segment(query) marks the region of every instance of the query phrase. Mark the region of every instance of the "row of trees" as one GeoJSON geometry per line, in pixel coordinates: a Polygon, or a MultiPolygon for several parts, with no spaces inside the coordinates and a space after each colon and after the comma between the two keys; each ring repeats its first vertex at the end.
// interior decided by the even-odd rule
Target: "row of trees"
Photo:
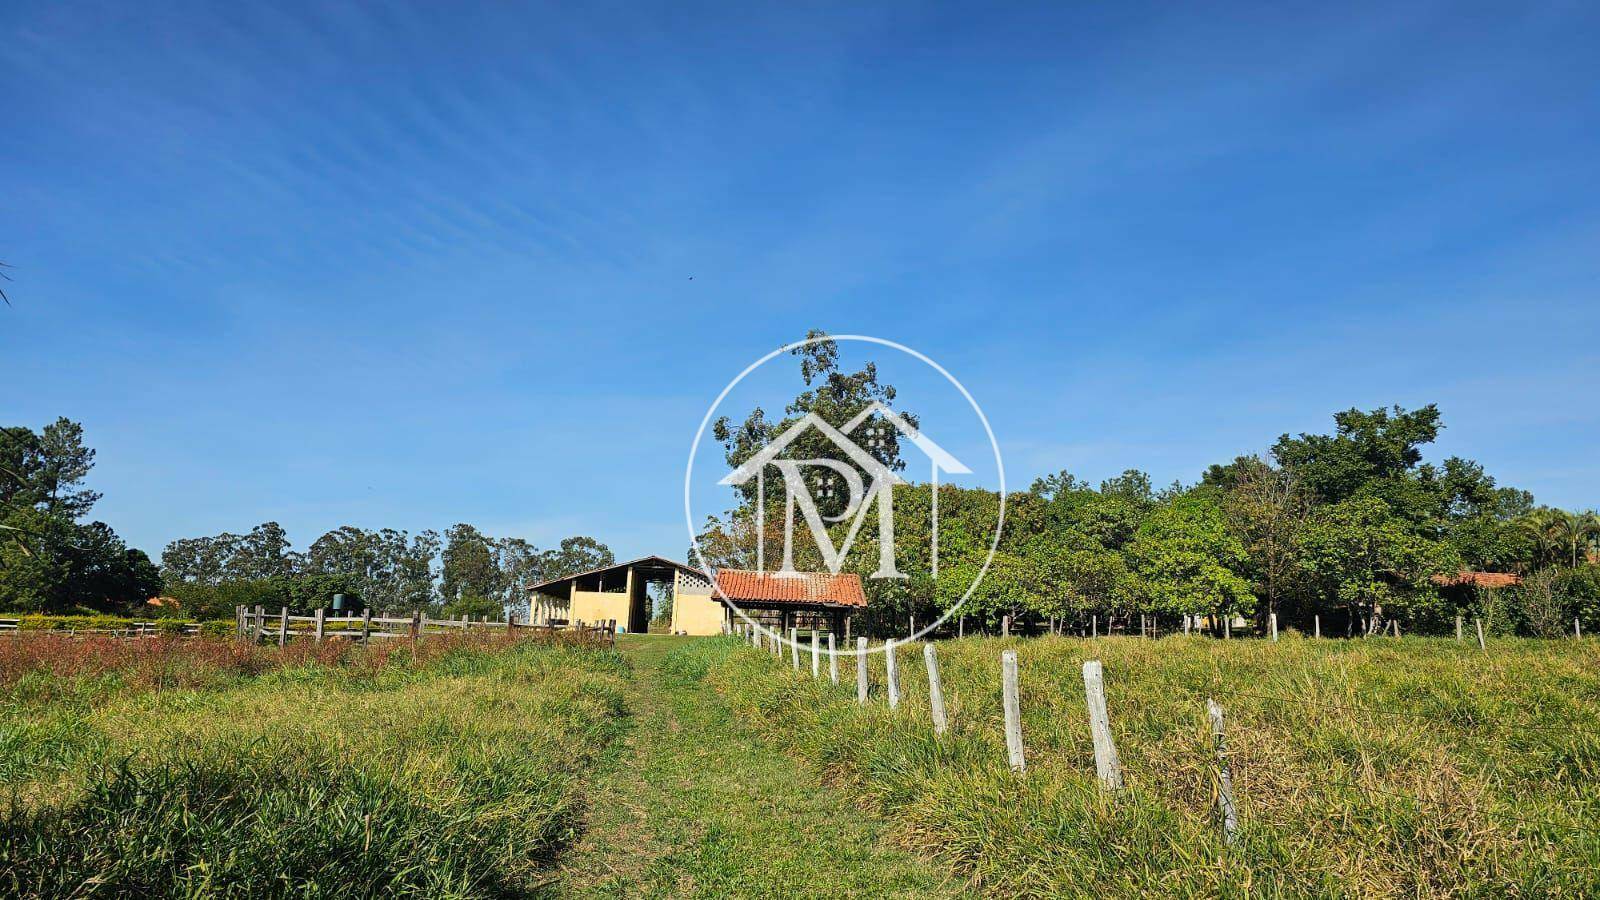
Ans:
{"type": "Polygon", "coordinates": [[[179,600],[186,616],[225,614],[238,605],[289,606],[302,609],[327,606],[336,592],[375,608],[397,610],[426,610],[438,615],[495,615],[526,608],[525,587],[552,578],[611,564],[615,558],[607,546],[589,537],[567,537],[557,548],[541,550],[521,538],[492,538],[469,524],[457,524],[442,535],[429,529],[414,535],[395,529],[369,530],[347,525],[323,534],[303,552],[293,550],[282,526],[270,521],[243,533],[173,540],[162,554],[161,574],[167,594],[179,600]]]}
{"type": "Polygon", "coordinates": [[[614,554],[603,544],[590,537],[568,537],[555,548],[542,550],[520,538],[491,538],[469,524],[459,524],[442,533],[342,527],[326,532],[302,552],[294,549],[280,524],[268,521],[244,533],[175,540],[164,550],[159,569],[143,551],[128,547],[105,522],[85,521],[100,495],[84,486],[96,453],[84,444],[81,425],[62,418],[36,431],[22,426],[0,428],[0,610],[24,612],[178,613],[187,617],[227,616],[239,604],[314,608],[327,605],[334,594],[342,593],[376,607],[403,610],[425,609],[438,614],[494,615],[526,606],[523,588],[543,580],[610,564],[614,554]],[[149,607],[148,600],[164,594],[179,601],[178,607],[149,607]]]}
{"type": "MultiPolygon", "coordinates": [[[[1158,489],[1137,469],[1093,485],[1062,471],[1006,497],[1006,528],[988,571],[961,611],[991,621],[1003,615],[1084,622],[1091,616],[1125,622],[1147,612],[1170,618],[1188,614],[1243,616],[1264,623],[1269,613],[1306,628],[1320,615],[1324,629],[1358,629],[1397,619],[1410,628],[1440,628],[1460,612],[1487,615],[1502,628],[1537,632],[1578,615],[1600,628],[1600,572],[1592,563],[1600,547],[1600,521],[1594,516],[1536,506],[1529,492],[1501,486],[1474,461],[1457,457],[1430,464],[1423,455],[1443,427],[1440,411],[1431,405],[1416,409],[1346,410],[1335,415],[1332,433],[1283,435],[1263,453],[1211,466],[1196,482],[1158,489]],[[1530,575],[1525,584],[1491,596],[1460,574],[1482,571],[1530,575]]],[[[846,565],[862,575],[871,601],[867,619],[900,629],[912,614],[925,621],[960,602],[989,553],[999,501],[996,492],[943,485],[939,497],[939,571],[935,578],[931,563],[932,488],[924,483],[894,488],[896,558],[904,579],[871,579],[878,564],[876,509],[869,510],[846,565]]],[[[825,341],[799,351],[805,388],[776,423],[757,410],[743,424],[717,423],[728,464],[734,467],[809,411],[857,410],[894,393],[869,366],[853,373],[839,370],[837,355],[825,341]]],[[[757,540],[755,506],[764,499],[767,547],[781,547],[784,497],[757,498],[746,490],[726,515],[708,520],[699,539],[706,564],[751,567],[757,540]]],[[[820,567],[819,553],[796,540],[797,567],[820,567]]],[[[801,458],[848,459],[824,446],[806,446],[801,458]]],[[[834,525],[836,546],[851,523],[834,525]]]]}

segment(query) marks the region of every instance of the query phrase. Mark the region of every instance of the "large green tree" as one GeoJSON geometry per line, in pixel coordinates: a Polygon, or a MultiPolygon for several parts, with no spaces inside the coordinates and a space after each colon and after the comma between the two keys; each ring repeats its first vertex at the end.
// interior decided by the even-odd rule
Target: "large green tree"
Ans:
{"type": "Polygon", "coordinates": [[[1448,544],[1421,536],[1412,524],[1377,497],[1356,497],[1315,510],[1301,533],[1298,550],[1301,568],[1320,595],[1324,611],[1343,608],[1350,622],[1376,624],[1392,618],[1422,618],[1436,607],[1439,597],[1432,584],[1432,576],[1454,572],[1460,561],[1448,544]]]}
{"type": "Polygon", "coordinates": [[[460,523],[447,530],[441,560],[441,592],[446,605],[464,597],[499,598],[504,584],[496,543],[470,524],[460,523]]]}
{"type": "Polygon", "coordinates": [[[1247,563],[1244,543],[1228,529],[1221,506],[1210,492],[1195,491],[1156,508],[1141,525],[1126,551],[1148,609],[1161,613],[1252,615],[1256,600],[1243,573],[1247,563]]]}
{"type": "Polygon", "coordinates": [[[83,443],[83,427],[63,417],[37,431],[21,426],[0,428],[0,608],[58,613],[71,610],[124,611],[140,607],[161,589],[155,567],[143,552],[129,547],[103,522],[80,523],[101,496],[83,484],[93,467],[94,451],[83,443]]]}
{"type": "MultiPolygon", "coordinates": [[[[811,413],[831,426],[842,429],[861,412],[877,402],[891,406],[897,394],[895,387],[880,381],[875,363],[868,362],[852,373],[840,367],[838,345],[823,332],[813,330],[806,337],[815,341],[790,351],[799,361],[800,377],[804,387],[786,407],[781,418],[769,421],[765,410],[756,407],[737,425],[726,415],[713,422],[712,436],[722,444],[729,469],[737,468],[811,413]]],[[[901,436],[897,428],[873,416],[848,436],[857,446],[893,471],[906,467],[900,453],[901,436]]],[[[778,455],[781,460],[825,459],[857,469],[857,465],[829,436],[814,427],[804,430],[778,455]]],[[[843,513],[848,497],[835,475],[818,467],[814,495],[820,513],[829,518],[843,513]]],[[[784,496],[781,478],[764,479],[768,506],[777,505],[779,516],[784,496]]],[[[741,504],[755,504],[759,481],[752,479],[734,489],[741,504]]],[[[919,424],[916,415],[896,409],[896,413],[912,428],[919,424]]]]}

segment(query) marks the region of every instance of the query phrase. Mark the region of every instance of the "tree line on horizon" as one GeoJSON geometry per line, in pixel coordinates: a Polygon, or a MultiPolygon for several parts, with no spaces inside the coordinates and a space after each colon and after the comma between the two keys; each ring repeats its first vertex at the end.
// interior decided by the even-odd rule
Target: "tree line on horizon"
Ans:
{"type": "MultiPolygon", "coordinates": [[[[1498,633],[1569,634],[1574,617],[1600,629],[1600,516],[1537,505],[1530,492],[1500,485],[1475,461],[1455,456],[1435,465],[1423,457],[1444,426],[1440,410],[1432,404],[1416,409],[1346,410],[1335,414],[1331,434],[1283,434],[1264,452],[1209,466],[1194,483],[1156,488],[1146,473],[1133,469],[1095,485],[1065,471],[1039,478],[1025,491],[1007,494],[1004,531],[981,582],[965,596],[990,553],[1000,498],[995,490],[939,485],[939,574],[934,577],[929,553],[933,488],[925,483],[894,487],[895,558],[904,579],[873,579],[878,562],[876,508],[869,508],[844,567],[861,575],[870,601],[865,624],[897,634],[913,616],[925,623],[961,604],[961,614],[992,626],[1003,616],[1086,626],[1091,616],[1120,627],[1152,613],[1175,628],[1183,615],[1242,616],[1263,626],[1270,615],[1309,632],[1318,616],[1326,633],[1356,632],[1397,622],[1408,630],[1441,631],[1458,615],[1483,617],[1498,633]],[[1520,583],[1501,589],[1480,587],[1472,572],[1514,573],[1520,583]]],[[[810,411],[830,421],[895,395],[870,363],[854,373],[841,369],[832,341],[798,348],[803,389],[776,421],[757,408],[740,424],[724,418],[714,427],[729,466],[736,467],[810,411]]],[[[706,565],[753,568],[757,539],[767,541],[769,561],[782,544],[785,499],[769,478],[769,497],[757,498],[752,483],[735,492],[733,509],[707,520],[697,538],[706,565]]],[[[790,458],[849,460],[826,441],[813,439],[790,458]]],[[[821,568],[820,556],[807,540],[795,541],[796,567],[821,568]]],[[[898,444],[882,444],[880,462],[902,469],[898,444]]],[[[851,522],[830,526],[837,547],[851,522]]]]}
{"type": "Polygon", "coordinates": [[[463,522],[440,534],[428,529],[414,535],[395,529],[370,530],[346,525],[326,532],[302,551],[293,550],[282,527],[267,521],[243,535],[231,534],[173,540],[162,553],[161,572],[165,591],[185,614],[230,614],[237,605],[313,609],[328,606],[335,593],[377,610],[422,611],[445,616],[498,616],[526,608],[525,588],[546,580],[611,564],[615,556],[606,545],[586,535],[565,538],[554,548],[541,550],[523,538],[494,538],[463,522]]]}
{"type": "Polygon", "coordinates": [[[343,594],[370,607],[448,615],[494,616],[526,606],[523,588],[541,581],[613,563],[612,550],[590,536],[568,537],[554,548],[540,549],[522,538],[493,538],[465,522],[440,533],[345,526],[328,531],[302,551],[294,550],[284,529],[276,522],[261,523],[246,533],[179,539],[165,547],[159,567],[142,550],[128,547],[105,522],[83,522],[101,495],[84,486],[96,453],[84,444],[81,424],[60,418],[36,431],[23,425],[0,428],[0,611],[37,613],[107,613],[202,618],[229,617],[237,605],[312,609],[328,606],[334,594],[343,594]],[[179,602],[154,607],[147,601],[162,596],[179,602]]]}
{"type": "MultiPolygon", "coordinates": [[[[1600,516],[1537,505],[1529,492],[1500,485],[1476,462],[1455,456],[1435,465],[1423,457],[1444,426],[1437,406],[1337,412],[1331,434],[1282,435],[1263,453],[1213,465],[1193,483],[1157,488],[1137,469],[1093,485],[1065,471],[1049,475],[1006,497],[1006,527],[984,577],[962,607],[962,613],[992,623],[1002,616],[1082,622],[1088,616],[1126,624],[1139,615],[1234,615],[1304,627],[1319,615],[1327,628],[1353,631],[1393,620],[1412,630],[1438,630],[1457,614],[1481,616],[1495,631],[1553,635],[1569,628],[1574,618],[1600,630],[1600,516]],[[1462,580],[1463,572],[1514,573],[1521,583],[1498,591],[1462,580]]],[[[170,612],[191,617],[227,616],[237,604],[317,608],[341,592],[377,608],[484,616],[522,607],[526,585],[614,563],[610,549],[593,537],[571,537],[544,551],[519,538],[493,538],[464,523],[442,533],[341,526],[297,552],[278,523],[262,523],[247,533],[173,540],[157,565],[100,521],[85,521],[100,495],[83,485],[95,459],[78,424],[62,418],[37,430],[21,426],[0,428],[0,611],[153,613],[145,601],[161,593],[180,601],[170,612]]],[[[961,603],[990,549],[1000,496],[992,490],[942,485],[939,494],[941,566],[935,578],[928,554],[933,488],[912,483],[895,489],[897,555],[904,580],[864,579],[870,602],[865,624],[899,628],[913,615],[925,621],[961,603]]],[[[871,365],[846,373],[830,341],[799,350],[804,388],[776,422],[757,409],[741,423],[715,422],[729,464],[736,466],[809,411],[831,419],[896,396],[871,365]]],[[[764,520],[772,548],[781,540],[782,498],[745,489],[728,512],[703,526],[698,560],[709,566],[754,567],[755,522],[764,520]]],[[[867,577],[876,566],[876,512],[871,512],[845,565],[867,577]]],[[[872,450],[890,468],[904,468],[895,434],[872,450]]],[[[823,458],[837,449],[798,441],[791,452],[823,458]]],[[[821,560],[801,543],[796,565],[820,570],[821,560]]]]}

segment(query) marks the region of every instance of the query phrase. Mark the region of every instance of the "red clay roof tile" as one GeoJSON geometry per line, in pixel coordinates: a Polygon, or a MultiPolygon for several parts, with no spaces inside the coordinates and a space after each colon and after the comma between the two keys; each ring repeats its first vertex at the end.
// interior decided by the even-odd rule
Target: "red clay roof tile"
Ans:
{"type": "Polygon", "coordinates": [[[834,574],[822,572],[807,572],[784,576],[769,572],[729,569],[720,569],[714,574],[719,595],[735,603],[759,601],[839,605],[863,607],[867,605],[860,577],[854,573],[834,574]]]}
{"type": "Polygon", "coordinates": [[[1469,584],[1485,588],[1501,588],[1519,584],[1521,579],[1518,575],[1509,573],[1475,572],[1467,571],[1454,576],[1446,575],[1435,575],[1432,579],[1434,584],[1442,586],[1456,586],[1469,584]]]}

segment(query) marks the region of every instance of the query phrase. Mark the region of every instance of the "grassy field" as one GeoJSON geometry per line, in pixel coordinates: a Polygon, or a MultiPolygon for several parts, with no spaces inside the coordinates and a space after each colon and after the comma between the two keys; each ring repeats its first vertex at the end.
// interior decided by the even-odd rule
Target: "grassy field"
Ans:
{"type": "Polygon", "coordinates": [[[784,661],[728,640],[703,642],[679,652],[700,656],[706,679],[772,745],[809,762],[830,784],[859,793],[865,807],[891,821],[897,841],[948,866],[987,894],[1002,896],[1594,896],[1600,892],[1600,649],[1595,642],[1493,641],[1487,654],[1447,639],[1230,641],[1172,638],[969,640],[938,645],[953,730],[941,739],[931,733],[920,645],[900,651],[904,704],[892,714],[882,700],[883,657],[873,657],[874,699],[864,708],[854,702],[853,660],[846,660],[841,687],[791,671],[784,661]],[[1112,726],[1125,770],[1126,789],[1113,798],[1097,789],[1080,665],[1090,657],[1104,661],[1112,726]],[[1204,701],[1210,696],[1224,705],[1241,826],[1238,846],[1223,845],[1215,812],[1215,770],[1204,701]],[[1027,773],[1019,778],[1005,764],[999,656],[1008,647],[1019,651],[1027,773]]]}
{"type": "Polygon", "coordinates": [[[416,897],[847,896],[1595,896],[1600,888],[1600,643],[1495,640],[1489,650],[1433,639],[1215,641],[1196,638],[973,640],[939,643],[952,731],[933,736],[920,647],[901,648],[903,705],[892,714],[883,703],[883,656],[872,657],[873,700],[857,705],[850,658],[839,686],[727,638],[624,637],[614,650],[452,636],[358,648],[344,642],[263,647],[233,641],[77,639],[41,634],[0,639],[0,896],[412,896],[416,897]],[[1101,659],[1126,788],[1110,796],[1096,785],[1080,664],[1101,659]],[[1236,846],[1223,843],[1215,812],[1216,765],[1204,707],[1209,696],[1223,703],[1241,826],[1236,846]],[[1027,773],[1006,766],[998,658],[1005,648],[1019,652],[1027,773]]]}
{"type": "Polygon", "coordinates": [[[529,893],[548,880],[551,860],[579,831],[585,778],[622,726],[621,686],[626,665],[614,651],[433,637],[416,647],[400,642],[368,652],[337,644],[291,646],[287,653],[228,641],[75,642],[46,635],[0,642],[0,776],[9,797],[0,826],[0,895],[24,897],[119,896],[356,896],[489,897],[529,893]]]}

